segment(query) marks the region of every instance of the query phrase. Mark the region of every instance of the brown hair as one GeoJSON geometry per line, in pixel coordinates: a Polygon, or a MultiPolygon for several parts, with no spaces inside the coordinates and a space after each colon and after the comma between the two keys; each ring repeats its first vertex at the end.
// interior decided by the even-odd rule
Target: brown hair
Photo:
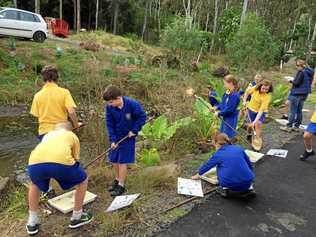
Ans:
{"type": "Polygon", "coordinates": [[[117,99],[118,97],[122,96],[121,90],[117,87],[112,85],[109,85],[105,90],[103,95],[103,99],[106,101],[117,99]]]}
{"type": "Polygon", "coordinates": [[[305,61],[301,59],[297,59],[296,62],[296,66],[299,66],[305,68],[307,65],[305,61]]]}
{"type": "Polygon", "coordinates": [[[213,144],[225,145],[226,144],[231,144],[231,142],[228,136],[224,133],[216,133],[213,139],[213,144]]]}
{"type": "Polygon", "coordinates": [[[224,76],[224,80],[229,83],[232,83],[234,85],[235,89],[235,91],[239,91],[239,85],[237,79],[231,74],[227,74],[229,75],[224,76]]]}
{"type": "Polygon", "coordinates": [[[261,87],[264,86],[269,86],[269,91],[266,93],[270,93],[273,92],[273,86],[271,81],[265,79],[259,83],[256,87],[256,90],[260,92],[261,91],[261,87]]]}
{"type": "Polygon", "coordinates": [[[41,74],[43,77],[43,79],[46,83],[47,81],[51,82],[51,81],[55,82],[57,81],[59,76],[58,77],[58,72],[57,68],[51,65],[48,65],[46,66],[42,69],[41,74]]]}

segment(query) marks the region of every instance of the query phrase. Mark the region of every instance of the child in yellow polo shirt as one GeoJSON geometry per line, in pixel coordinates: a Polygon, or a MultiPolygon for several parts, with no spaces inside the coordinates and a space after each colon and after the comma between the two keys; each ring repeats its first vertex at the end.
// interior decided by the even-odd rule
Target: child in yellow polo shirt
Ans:
{"type": "MultiPolygon", "coordinates": [[[[271,82],[267,80],[262,80],[259,84],[252,88],[249,88],[246,92],[244,98],[244,105],[246,106],[247,110],[247,114],[250,124],[248,132],[252,132],[251,131],[253,128],[256,132],[256,134],[259,139],[262,139],[262,124],[263,124],[265,120],[266,114],[268,112],[269,104],[271,100],[271,94],[269,94],[273,91],[273,87],[271,82]],[[249,95],[251,95],[251,99],[247,104],[247,99],[249,95]]],[[[248,138],[252,138],[250,134],[248,134],[248,138]]]]}
{"type": "Polygon", "coordinates": [[[307,127],[304,133],[304,141],[305,149],[304,153],[300,156],[300,160],[304,161],[305,160],[309,158],[311,156],[315,155],[315,153],[312,148],[312,138],[315,133],[316,135],[316,112],[315,110],[312,116],[311,121],[307,127]]]}
{"type": "Polygon", "coordinates": [[[62,122],[66,122],[69,116],[73,124],[74,128],[78,128],[78,120],[75,111],[76,105],[69,91],[69,90],[59,87],[56,83],[58,79],[58,72],[56,68],[52,66],[45,66],[41,73],[43,77],[45,84],[39,92],[35,94],[32,104],[30,113],[34,116],[38,118],[39,125],[38,134],[38,138],[40,142],[42,140],[44,135],[49,132],[53,130],[56,124],[62,122]]]}
{"type": "Polygon", "coordinates": [[[38,217],[39,205],[39,197],[40,191],[44,192],[48,191],[50,179],[55,179],[64,190],[76,187],[74,209],[70,221],[69,227],[73,229],[89,223],[92,219],[91,215],[82,211],[83,203],[88,183],[88,179],[85,171],[81,167],[78,161],[80,147],[78,138],[72,131],[72,126],[70,122],[66,122],[62,123],[58,123],[53,131],[49,132],[31,153],[28,166],[28,173],[32,182],[30,185],[28,197],[29,203],[29,217],[26,227],[28,235],[35,235],[39,230],[39,221],[38,217]]]}

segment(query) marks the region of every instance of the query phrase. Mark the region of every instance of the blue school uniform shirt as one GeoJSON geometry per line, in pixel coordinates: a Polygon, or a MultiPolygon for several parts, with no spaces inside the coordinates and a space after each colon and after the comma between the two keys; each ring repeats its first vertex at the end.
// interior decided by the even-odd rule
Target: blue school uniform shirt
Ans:
{"type": "Polygon", "coordinates": [[[209,102],[213,107],[218,105],[219,103],[216,98],[217,96],[217,94],[215,90],[211,90],[209,93],[209,98],[208,96],[209,102]]]}
{"type": "Polygon", "coordinates": [[[123,107],[122,109],[115,107],[107,105],[105,109],[106,115],[106,124],[108,131],[109,138],[111,143],[117,142],[124,137],[131,131],[137,135],[146,121],[146,114],[142,106],[137,101],[130,98],[123,96],[123,107]]]}
{"type": "Polygon", "coordinates": [[[255,176],[253,172],[253,168],[249,158],[242,147],[237,145],[230,145],[226,144],[216,151],[210,159],[201,166],[198,171],[199,175],[202,175],[217,165],[217,175],[220,185],[224,187],[228,187],[232,185],[247,182],[251,182],[254,180],[255,176]]]}
{"type": "Polygon", "coordinates": [[[225,117],[229,117],[238,116],[238,106],[240,102],[240,96],[239,92],[235,92],[227,93],[227,92],[223,95],[222,100],[218,107],[219,112],[219,116],[225,117]]]}

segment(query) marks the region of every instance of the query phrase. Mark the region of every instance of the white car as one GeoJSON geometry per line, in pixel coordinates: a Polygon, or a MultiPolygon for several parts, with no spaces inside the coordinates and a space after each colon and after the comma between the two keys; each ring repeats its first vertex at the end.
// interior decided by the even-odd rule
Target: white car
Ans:
{"type": "Polygon", "coordinates": [[[37,42],[44,42],[47,37],[48,32],[47,25],[41,15],[26,11],[18,9],[12,8],[0,8],[0,35],[19,37],[32,39],[37,42]]]}

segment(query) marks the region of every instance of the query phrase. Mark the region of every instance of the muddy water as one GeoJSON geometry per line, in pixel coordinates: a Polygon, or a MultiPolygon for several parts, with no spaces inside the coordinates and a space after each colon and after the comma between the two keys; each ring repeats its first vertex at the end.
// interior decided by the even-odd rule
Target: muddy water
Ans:
{"type": "Polygon", "coordinates": [[[9,111],[6,109],[1,108],[0,111],[1,116],[0,117],[0,176],[6,176],[14,174],[16,172],[22,172],[26,165],[29,153],[35,147],[37,143],[36,134],[36,125],[34,120],[23,110],[19,112],[13,110],[9,111]]]}
{"type": "MultiPolygon", "coordinates": [[[[36,136],[37,134],[37,124],[36,119],[29,115],[25,107],[16,108],[0,107],[0,176],[6,176],[23,174],[25,171],[30,153],[38,143],[36,136]]],[[[81,128],[77,134],[81,142],[81,162],[83,163],[93,158],[107,147],[106,137],[103,119],[99,118],[95,121],[91,122],[88,126],[81,128]]]]}

